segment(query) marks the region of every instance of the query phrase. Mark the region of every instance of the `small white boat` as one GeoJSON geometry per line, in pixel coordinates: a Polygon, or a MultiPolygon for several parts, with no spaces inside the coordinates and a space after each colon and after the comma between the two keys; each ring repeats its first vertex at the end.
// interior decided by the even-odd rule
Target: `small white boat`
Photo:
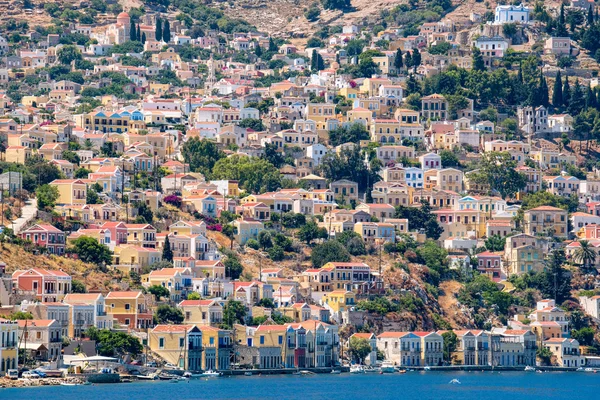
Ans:
{"type": "Polygon", "coordinates": [[[586,372],[594,372],[596,371],[592,368],[588,367],[583,370],[586,372]]]}
{"type": "Polygon", "coordinates": [[[381,372],[380,368],[370,367],[366,368],[364,368],[364,373],[379,373],[381,372]]]}
{"type": "Polygon", "coordinates": [[[350,373],[353,374],[361,374],[365,373],[365,370],[362,365],[354,365],[350,367],[350,373]]]}
{"type": "Polygon", "coordinates": [[[61,381],[60,386],[79,386],[79,384],[78,383],[62,382],[61,381]]]}
{"type": "Polygon", "coordinates": [[[536,368],[531,366],[526,366],[524,370],[524,371],[529,372],[535,372],[536,370],[536,368]]]}
{"type": "Polygon", "coordinates": [[[380,368],[381,373],[392,373],[396,372],[395,367],[392,362],[386,361],[384,361],[381,365],[381,370],[380,368]]]}
{"type": "Polygon", "coordinates": [[[341,370],[335,370],[335,369],[331,371],[331,374],[341,374],[341,370]]]}
{"type": "Polygon", "coordinates": [[[429,371],[432,369],[428,366],[425,366],[424,369],[424,371],[429,371]]]}
{"type": "Polygon", "coordinates": [[[540,370],[536,370],[535,372],[537,373],[541,373],[540,374],[544,372],[540,370]]]}
{"type": "Polygon", "coordinates": [[[454,378],[456,379],[452,379],[449,383],[450,384],[461,384],[461,383],[458,379],[454,378]]]}
{"type": "Polygon", "coordinates": [[[207,370],[209,371],[205,371],[202,375],[204,377],[219,377],[223,374],[220,372],[215,371],[211,370],[207,370]]]}
{"type": "Polygon", "coordinates": [[[248,371],[243,374],[246,376],[252,376],[253,375],[252,372],[248,371]]]}

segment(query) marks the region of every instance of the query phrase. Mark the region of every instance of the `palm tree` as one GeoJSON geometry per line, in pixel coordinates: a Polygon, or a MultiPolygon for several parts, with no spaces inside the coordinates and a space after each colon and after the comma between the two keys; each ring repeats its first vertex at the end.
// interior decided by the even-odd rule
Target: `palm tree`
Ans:
{"type": "Polygon", "coordinates": [[[583,269],[587,271],[590,266],[595,263],[597,255],[595,250],[589,241],[585,240],[581,240],[579,243],[580,245],[578,249],[574,253],[574,260],[582,264],[583,264],[583,269]]]}

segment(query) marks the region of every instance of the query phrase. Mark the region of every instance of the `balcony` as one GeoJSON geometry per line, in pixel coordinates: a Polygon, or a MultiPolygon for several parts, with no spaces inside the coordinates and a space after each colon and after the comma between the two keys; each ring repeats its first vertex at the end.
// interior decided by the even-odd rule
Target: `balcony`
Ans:
{"type": "Polygon", "coordinates": [[[53,338],[52,340],[51,338],[49,342],[52,343],[62,343],[62,339],[60,338],[53,338]]]}
{"type": "Polygon", "coordinates": [[[104,311],[100,311],[95,314],[99,317],[103,317],[107,315],[108,314],[104,311]]]}

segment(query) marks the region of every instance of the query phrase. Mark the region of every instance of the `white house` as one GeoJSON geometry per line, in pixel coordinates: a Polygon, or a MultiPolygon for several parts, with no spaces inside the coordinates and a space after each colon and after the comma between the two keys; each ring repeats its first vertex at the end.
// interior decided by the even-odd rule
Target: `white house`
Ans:
{"type": "Polygon", "coordinates": [[[600,296],[584,297],[582,295],[579,299],[580,304],[586,313],[591,316],[597,319],[600,318],[600,296]]]}
{"type": "Polygon", "coordinates": [[[414,167],[404,168],[405,176],[405,181],[407,185],[416,188],[422,188],[424,179],[423,176],[423,169],[414,167]]]}
{"type": "Polygon", "coordinates": [[[592,224],[600,224],[600,216],[597,216],[583,212],[576,212],[571,214],[570,218],[573,228],[572,232],[577,232],[585,226],[592,224]]]}
{"type": "Polygon", "coordinates": [[[419,162],[420,160],[422,170],[425,171],[429,169],[441,169],[442,167],[441,162],[441,158],[438,154],[429,152],[431,153],[426,154],[419,157],[419,162]]]}
{"type": "Polygon", "coordinates": [[[503,57],[505,52],[509,46],[509,42],[504,38],[500,36],[495,36],[491,37],[485,36],[479,36],[474,42],[474,46],[478,48],[481,52],[483,56],[490,57],[503,57]]]}
{"type": "Polygon", "coordinates": [[[494,25],[502,25],[508,23],[516,23],[527,24],[530,20],[530,12],[529,8],[522,4],[518,5],[498,5],[495,10],[494,25]]]}
{"type": "Polygon", "coordinates": [[[317,143],[312,145],[311,145],[306,148],[306,156],[312,158],[315,166],[320,164],[320,163],[322,159],[327,153],[327,148],[323,144],[317,143]]]}

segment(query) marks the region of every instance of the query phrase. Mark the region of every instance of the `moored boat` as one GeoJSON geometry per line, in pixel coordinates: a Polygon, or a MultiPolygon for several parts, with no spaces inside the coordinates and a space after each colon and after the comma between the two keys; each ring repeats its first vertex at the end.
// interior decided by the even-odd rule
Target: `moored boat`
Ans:
{"type": "Polygon", "coordinates": [[[394,366],[393,363],[388,361],[384,361],[381,365],[381,370],[380,368],[381,373],[393,373],[396,371],[394,366]]]}
{"type": "Polygon", "coordinates": [[[365,373],[365,370],[362,365],[354,365],[350,367],[350,373],[353,374],[360,374],[365,373]]]}

